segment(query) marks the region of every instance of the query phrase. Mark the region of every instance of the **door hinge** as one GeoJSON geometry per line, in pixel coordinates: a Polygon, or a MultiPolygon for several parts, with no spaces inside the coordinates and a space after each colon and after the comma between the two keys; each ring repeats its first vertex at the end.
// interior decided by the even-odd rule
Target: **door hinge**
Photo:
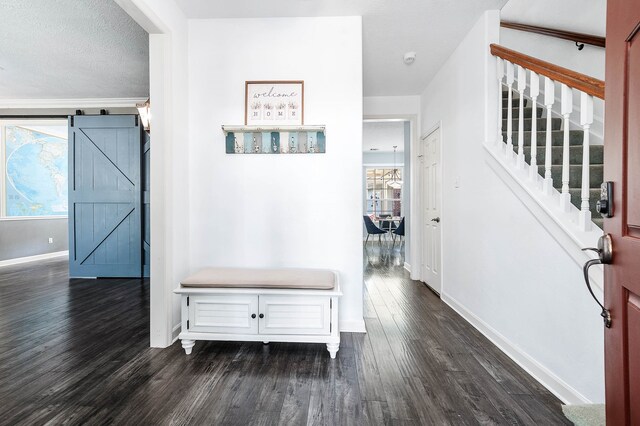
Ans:
{"type": "Polygon", "coordinates": [[[188,319],[187,321],[187,329],[189,329],[190,324],[188,319]]]}
{"type": "Polygon", "coordinates": [[[330,334],[332,331],[332,323],[330,323],[330,334]]]}
{"type": "Polygon", "coordinates": [[[330,299],[330,309],[332,309],[332,299],[330,299]]]}
{"type": "Polygon", "coordinates": [[[186,305],[189,306],[189,301],[190,303],[189,297],[189,295],[186,300],[186,305]]]}

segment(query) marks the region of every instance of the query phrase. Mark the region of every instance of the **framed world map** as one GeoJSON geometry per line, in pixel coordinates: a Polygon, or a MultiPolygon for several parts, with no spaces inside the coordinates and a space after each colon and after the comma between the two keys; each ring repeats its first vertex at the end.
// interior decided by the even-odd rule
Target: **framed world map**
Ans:
{"type": "Polygon", "coordinates": [[[2,208],[3,217],[66,216],[68,212],[68,145],[66,135],[66,121],[53,125],[49,123],[42,125],[1,125],[2,141],[4,190],[2,208]]]}

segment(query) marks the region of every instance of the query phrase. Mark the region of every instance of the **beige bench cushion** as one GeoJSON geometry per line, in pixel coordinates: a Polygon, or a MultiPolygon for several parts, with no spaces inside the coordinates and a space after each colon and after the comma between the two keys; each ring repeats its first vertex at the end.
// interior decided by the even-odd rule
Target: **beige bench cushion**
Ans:
{"type": "Polygon", "coordinates": [[[334,272],[329,270],[284,268],[278,269],[256,269],[234,268],[206,268],[188,277],[181,282],[183,287],[213,288],[226,287],[257,288],[334,289],[336,278],[334,272]]]}

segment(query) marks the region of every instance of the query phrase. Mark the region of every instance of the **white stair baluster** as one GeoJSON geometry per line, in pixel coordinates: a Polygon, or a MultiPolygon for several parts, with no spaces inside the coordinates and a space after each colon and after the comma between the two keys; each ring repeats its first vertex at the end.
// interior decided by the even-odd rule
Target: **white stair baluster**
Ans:
{"type": "Polygon", "coordinates": [[[520,169],[524,168],[524,95],[526,87],[526,70],[522,66],[518,66],[517,83],[517,87],[519,94],[519,107],[518,140],[518,153],[516,166],[520,169]]]}
{"type": "Polygon", "coordinates": [[[539,94],[539,75],[531,70],[530,75],[530,95],[532,99],[532,112],[531,119],[532,117],[531,140],[531,156],[529,172],[529,176],[531,180],[536,180],[538,175],[537,156],[537,98],[539,94]]]}
{"type": "MultiPolygon", "coordinates": [[[[500,57],[496,57],[497,77],[498,81],[498,85],[497,89],[498,93],[498,132],[496,140],[497,141],[504,143],[504,138],[502,134],[503,130],[502,124],[503,114],[502,116],[503,102],[503,93],[502,82],[504,75],[504,62],[500,57]]],[[[498,143],[497,145],[500,149],[504,148],[502,144],[498,143]]]]}
{"type": "Polygon", "coordinates": [[[546,109],[546,135],[545,158],[545,172],[543,189],[546,195],[552,195],[553,183],[551,171],[552,159],[552,107],[555,100],[555,86],[553,80],[545,76],[545,86],[544,101],[546,109]]]}
{"type": "Polygon", "coordinates": [[[506,61],[506,79],[508,91],[507,116],[507,141],[506,154],[509,159],[513,158],[513,143],[512,136],[513,138],[512,119],[513,119],[512,114],[513,103],[512,88],[514,80],[514,66],[510,61],[506,61]]]}
{"type": "Polygon", "coordinates": [[[564,120],[563,123],[563,147],[562,170],[562,186],[561,191],[560,206],[563,211],[568,212],[570,211],[571,201],[571,195],[569,191],[570,175],[570,125],[569,118],[573,108],[573,96],[572,89],[563,83],[561,89],[561,112],[564,120]]]}
{"type": "Polygon", "coordinates": [[[589,202],[590,194],[590,127],[593,122],[593,97],[581,91],[580,115],[581,115],[580,123],[583,129],[583,149],[581,195],[581,207],[579,217],[579,225],[581,230],[586,231],[591,231],[591,214],[589,202]]]}

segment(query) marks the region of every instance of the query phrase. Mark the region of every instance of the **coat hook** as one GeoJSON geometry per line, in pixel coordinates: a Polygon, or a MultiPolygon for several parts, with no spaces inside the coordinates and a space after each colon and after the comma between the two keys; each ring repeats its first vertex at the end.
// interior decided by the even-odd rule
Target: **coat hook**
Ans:
{"type": "Polygon", "coordinates": [[[577,47],[579,51],[583,50],[584,46],[585,47],[584,43],[575,42],[576,46],[577,47]]]}

